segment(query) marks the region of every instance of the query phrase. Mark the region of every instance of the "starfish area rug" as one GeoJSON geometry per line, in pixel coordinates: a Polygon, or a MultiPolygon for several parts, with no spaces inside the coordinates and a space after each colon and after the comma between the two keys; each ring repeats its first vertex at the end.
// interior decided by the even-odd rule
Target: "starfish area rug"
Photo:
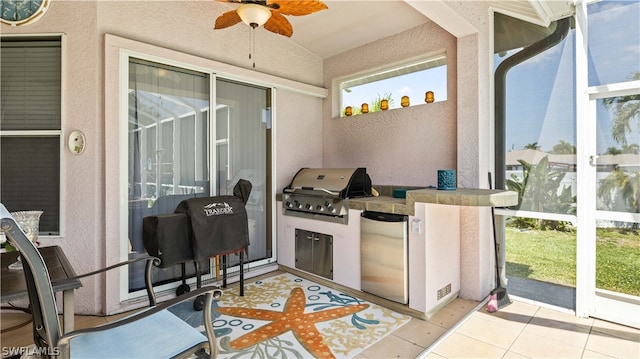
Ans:
{"type": "MultiPolygon", "coordinates": [[[[219,358],[352,358],[409,321],[410,317],[288,273],[245,284],[244,296],[239,296],[237,289],[225,291],[224,295],[213,303],[213,323],[220,351],[219,358]]],[[[192,302],[184,302],[172,308],[172,312],[203,332],[202,313],[193,310],[192,302]]]]}

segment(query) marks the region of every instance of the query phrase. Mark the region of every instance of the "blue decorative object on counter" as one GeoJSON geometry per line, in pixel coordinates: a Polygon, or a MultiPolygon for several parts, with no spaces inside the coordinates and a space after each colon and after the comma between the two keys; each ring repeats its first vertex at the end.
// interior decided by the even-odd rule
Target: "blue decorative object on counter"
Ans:
{"type": "Polygon", "coordinates": [[[399,189],[393,189],[393,197],[396,198],[406,198],[406,193],[408,189],[406,188],[403,188],[399,189]]]}
{"type": "Polygon", "coordinates": [[[451,169],[447,169],[445,170],[438,170],[438,176],[437,180],[438,184],[437,190],[456,190],[456,175],[455,170],[451,169]]]}

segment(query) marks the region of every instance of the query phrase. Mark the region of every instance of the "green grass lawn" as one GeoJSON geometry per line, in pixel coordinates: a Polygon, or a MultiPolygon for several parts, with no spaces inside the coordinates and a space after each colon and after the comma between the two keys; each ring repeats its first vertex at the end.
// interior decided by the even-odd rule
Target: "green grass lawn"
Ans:
{"type": "MultiPolygon", "coordinates": [[[[522,230],[511,227],[506,227],[506,269],[508,275],[565,285],[575,287],[576,277],[576,234],[546,230],[522,230]]],[[[631,232],[623,233],[614,229],[597,229],[596,269],[596,284],[598,288],[634,295],[640,297],[640,235],[631,232]]]]}

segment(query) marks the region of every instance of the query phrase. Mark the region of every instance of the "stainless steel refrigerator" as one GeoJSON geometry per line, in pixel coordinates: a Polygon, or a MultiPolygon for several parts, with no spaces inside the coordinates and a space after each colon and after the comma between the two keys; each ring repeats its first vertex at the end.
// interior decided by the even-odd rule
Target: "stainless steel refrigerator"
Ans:
{"type": "Polygon", "coordinates": [[[408,304],[408,216],[402,215],[369,211],[364,211],[361,215],[361,290],[403,304],[408,304]]]}

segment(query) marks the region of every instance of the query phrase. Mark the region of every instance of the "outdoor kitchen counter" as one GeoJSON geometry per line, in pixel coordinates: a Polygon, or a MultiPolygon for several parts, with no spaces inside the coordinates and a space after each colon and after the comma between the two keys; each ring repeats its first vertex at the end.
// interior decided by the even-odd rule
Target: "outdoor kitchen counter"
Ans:
{"type": "MultiPolygon", "coordinates": [[[[333,223],[287,215],[282,211],[278,211],[277,235],[278,265],[289,268],[296,268],[296,229],[332,235],[333,283],[362,292],[361,265],[361,230],[360,215],[363,210],[412,216],[408,230],[408,279],[409,297],[407,307],[414,315],[427,320],[459,295],[462,286],[461,259],[462,242],[476,241],[480,234],[467,231],[464,213],[488,211],[488,207],[505,207],[518,204],[518,196],[516,192],[501,190],[475,189],[439,190],[432,188],[414,188],[378,185],[373,187],[381,194],[376,197],[348,198],[349,218],[348,223],[333,223]],[[396,198],[392,195],[406,189],[406,198],[396,198]]],[[[278,194],[275,199],[282,202],[282,195],[278,194]]]]}
{"type": "Polygon", "coordinates": [[[369,211],[409,215],[413,215],[414,210],[413,201],[410,206],[406,198],[397,198],[381,195],[376,197],[371,197],[353,198],[349,199],[349,209],[369,211]]]}
{"type": "Polygon", "coordinates": [[[410,215],[414,215],[415,203],[424,203],[463,206],[506,207],[518,204],[518,196],[516,192],[504,190],[472,189],[459,188],[454,190],[420,189],[406,191],[406,198],[395,198],[391,196],[384,196],[349,199],[349,208],[351,209],[372,211],[410,215]]]}

